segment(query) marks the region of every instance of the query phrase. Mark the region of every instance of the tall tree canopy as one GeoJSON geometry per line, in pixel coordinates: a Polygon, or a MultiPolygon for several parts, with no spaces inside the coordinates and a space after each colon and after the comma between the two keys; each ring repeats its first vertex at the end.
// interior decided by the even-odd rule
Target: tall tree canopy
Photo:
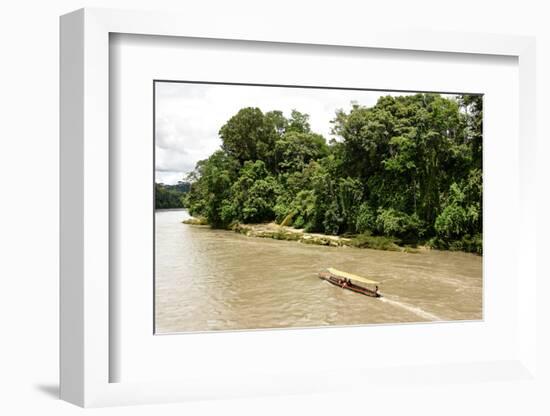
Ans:
{"type": "Polygon", "coordinates": [[[283,221],[298,228],[330,234],[361,233],[395,237],[406,243],[428,241],[436,247],[481,252],[482,212],[482,97],[469,95],[446,98],[436,94],[418,94],[403,96],[382,96],[372,108],[354,104],[348,111],[338,110],[333,121],[333,132],[338,139],[328,144],[323,136],[311,131],[308,115],[294,110],[288,119],[279,111],[263,112],[257,108],[243,108],[220,128],[221,149],[205,160],[198,163],[195,172],[190,177],[192,185],[187,201],[191,214],[205,216],[214,227],[226,227],[235,222],[283,221]]]}

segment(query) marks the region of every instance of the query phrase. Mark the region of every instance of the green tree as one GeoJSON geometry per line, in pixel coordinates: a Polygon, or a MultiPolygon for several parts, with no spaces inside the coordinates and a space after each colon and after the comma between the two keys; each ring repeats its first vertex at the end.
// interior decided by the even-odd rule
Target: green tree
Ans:
{"type": "Polygon", "coordinates": [[[231,204],[235,219],[248,223],[261,222],[271,220],[275,218],[274,208],[278,193],[278,185],[274,177],[269,174],[263,161],[258,160],[254,162],[250,161],[245,162],[239,177],[231,187],[231,204]]]}
{"type": "Polygon", "coordinates": [[[296,110],[292,110],[290,119],[288,121],[286,130],[287,132],[306,133],[310,133],[311,131],[309,120],[309,115],[300,112],[296,110]]]}
{"type": "Polygon", "coordinates": [[[465,119],[467,127],[465,138],[472,150],[473,166],[478,169],[482,169],[482,145],[483,123],[483,95],[460,95],[458,98],[458,102],[462,108],[465,114],[465,119]]]}
{"type": "Polygon", "coordinates": [[[294,109],[288,119],[279,111],[262,112],[259,108],[243,108],[220,128],[221,148],[206,160],[198,163],[195,170],[189,177],[191,188],[184,200],[193,215],[202,215],[215,227],[225,227],[235,221],[246,222],[276,221],[311,231],[329,234],[357,233],[374,234],[365,241],[383,236],[389,242],[400,240],[405,243],[429,239],[436,247],[481,252],[482,226],[482,97],[477,95],[461,95],[449,98],[434,94],[412,94],[401,96],[382,96],[374,106],[366,107],[353,103],[348,111],[336,111],[332,132],[337,137],[328,144],[323,136],[311,131],[308,115],[294,109]]]}
{"type": "Polygon", "coordinates": [[[184,207],[186,194],[190,188],[190,183],[181,181],[174,185],[167,185],[160,183],[155,183],[155,209],[165,209],[180,208],[184,207]]]}
{"type": "Polygon", "coordinates": [[[222,150],[242,164],[246,161],[263,160],[269,168],[274,166],[273,155],[273,150],[276,140],[279,136],[279,131],[285,127],[278,113],[271,113],[266,117],[259,108],[249,108],[242,109],[234,116],[229,119],[226,124],[222,126],[219,132],[222,142],[222,150]]]}
{"type": "Polygon", "coordinates": [[[227,204],[226,200],[230,197],[230,189],[232,185],[238,177],[238,162],[232,157],[223,151],[219,150],[212,154],[208,159],[198,162],[197,166],[194,172],[189,175],[188,179],[193,181],[186,202],[191,215],[205,217],[213,227],[224,227],[229,223],[230,219],[227,215],[227,204]]]}
{"type": "Polygon", "coordinates": [[[274,151],[276,156],[278,172],[294,172],[303,170],[311,161],[318,160],[328,155],[329,149],[323,136],[313,133],[298,132],[294,130],[288,131],[276,142],[274,151]]]}

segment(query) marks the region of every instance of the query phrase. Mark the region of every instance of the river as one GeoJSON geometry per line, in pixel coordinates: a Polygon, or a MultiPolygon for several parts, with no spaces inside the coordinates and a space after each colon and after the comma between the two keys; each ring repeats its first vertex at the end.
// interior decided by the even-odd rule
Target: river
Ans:
{"type": "Polygon", "coordinates": [[[344,247],[332,247],[308,245],[297,242],[248,237],[237,233],[200,226],[181,224],[182,220],[189,217],[185,210],[158,210],[155,215],[155,321],[156,333],[167,333],[197,331],[326,326],[482,319],[482,257],[467,253],[430,250],[416,254],[344,247]],[[319,279],[317,273],[328,266],[367,277],[379,281],[382,298],[372,298],[339,288],[319,279]]]}

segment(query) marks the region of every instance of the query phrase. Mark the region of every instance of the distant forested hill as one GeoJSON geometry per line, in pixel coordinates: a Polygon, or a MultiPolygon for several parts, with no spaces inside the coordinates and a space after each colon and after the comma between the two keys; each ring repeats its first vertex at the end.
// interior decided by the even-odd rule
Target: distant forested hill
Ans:
{"type": "Polygon", "coordinates": [[[181,181],[174,185],[167,185],[160,183],[155,183],[155,208],[159,209],[180,208],[184,208],[184,196],[190,189],[190,183],[181,181]]]}

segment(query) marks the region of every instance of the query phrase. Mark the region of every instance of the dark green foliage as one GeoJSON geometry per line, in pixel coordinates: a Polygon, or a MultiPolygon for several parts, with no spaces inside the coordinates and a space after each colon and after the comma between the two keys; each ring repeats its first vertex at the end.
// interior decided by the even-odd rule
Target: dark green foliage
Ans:
{"type": "Polygon", "coordinates": [[[396,241],[406,244],[428,241],[435,247],[482,253],[482,97],[465,95],[449,99],[436,94],[415,95],[381,97],[373,108],[353,105],[349,111],[338,111],[333,122],[333,131],[339,138],[327,145],[324,137],[311,131],[308,115],[295,111],[287,118],[279,111],[263,112],[257,108],[243,108],[219,129],[223,147],[206,160],[199,162],[191,177],[192,187],[186,202],[192,214],[205,217],[212,226],[226,227],[230,224],[275,221],[313,232],[335,235],[360,234],[354,241],[357,246],[394,247],[396,241]]]}
{"type": "Polygon", "coordinates": [[[436,219],[434,226],[437,236],[437,240],[440,247],[461,250],[481,253],[482,209],[482,178],[481,171],[477,168],[470,171],[468,177],[457,183],[451,184],[449,191],[445,199],[441,213],[436,219]]]}
{"type": "Polygon", "coordinates": [[[359,208],[356,220],[356,224],[355,227],[357,232],[362,233],[370,233],[376,229],[376,222],[377,216],[375,211],[370,207],[368,203],[363,203],[359,208]]]}
{"type": "Polygon", "coordinates": [[[372,236],[368,233],[364,233],[359,235],[352,239],[351,244],[356,247],[363,248],[367,248],[383,250],[394,251],[399,251],[400,249],[397,245],[398,240],[394,238],[383,236],[372,236]]]}
{"type": "Polygon", "coordinates": [[[198,162],[195,171],[189,177],[194,182],[188,195],[186,201],[190,214],[194,216],[204,216],[213,227],[225,227],[231,222],[233,215],[229,201],[231,194],[230,190],[232,185],[238,178],[239,166],[236,160],[220,149],[212,155],[208,159],[198,162]]]}
{"type": "Polygon", "coordinates": [[[263,161],[259,160],[254,162],[250,161],[246,161],[240,172],[240,176],[231,187],[232,200],[230,204],[231,208],[232,219],[239,219],[246,223],[255,223],[272,220],[274,217],[274,207],[278,193],[278,186],[277,182],[274,178],[267,170],[263,161]]]}
{"type": "Polygon", "coordinates": [[[323,136],[317,134],[291,131],[283,135],[275,144],[274,152],[277,163],[278,171],[283,172],[298,172],[304,169],[311,161],[320,159],[328,155],[329,149],[323,136]]]}
{"type": "Polygon", "coordinates": [[[400,237],[405,242],[412,242],[417,241],[424,233],[424,226],[416,213],[410,214],[392,208],[387,209],[379,209],[376,221],[376,229],[380,235],[388,235],[400,237]]]}
{"type": "Polygon", "coordinates": [[[155,209],[160,209],[183,208],[184,204],[185,195],[190,189],[190,184],[187,182],[179,182],[175,185],[168,185],[156,183],[155,186],[155,209]]]}
{"type": "Polygon", "coordinates": [[[429,240],[428,245],[434,248],[455,251],[464,251],[474,253],[481,255],[483,251],[482,242],[482,233],[478,233],[473,235],[466,234],[457,239],[452,240],[448,240],[437,237],[435,237],[429,240]]]}
{"type": "Polygon", "coordinates": [[[482,169],[482,143],[483,125],[482,96],[476,95],[463,95],[458,97],[458,101],[466,113],[466,121],[467,129],[465,134],[470,143],[470,147],[472,152],[473,166],[479,169],[482,169]]]}
{"type": "Polygon", "coordinates": [[[263,160],[270,168],[273,168],[275,163],[273,151],[276,141],[280,134],[285,128],[285,123],[280,112],[275,112],[264,115],[260,109],[251,107],[242,109],[234,116],[221,128],[219,133],[222,140],[222,150],[235,159],[242,165],[247,161],[263,160]]]}

